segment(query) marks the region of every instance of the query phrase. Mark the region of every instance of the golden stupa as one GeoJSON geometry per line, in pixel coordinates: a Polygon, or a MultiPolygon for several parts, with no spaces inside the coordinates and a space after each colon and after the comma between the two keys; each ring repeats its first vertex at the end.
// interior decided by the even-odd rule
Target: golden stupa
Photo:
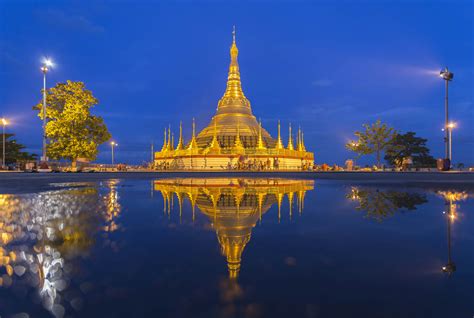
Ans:
{"type": "Polygon", "coordinates": [[[241,84],[238,60],[238,49],[236,44],[234,28],[233,35],[233,40],[230,50],[231,59],[229,69],[226,89],[223,97],[219,100],[216,113],[212,118],[210,123],[196,135],[194,120],[191,140],[185,145],[183,140],[181,124],[180,126],[178,143],[175,147],[174,139],[170,128],[165,129],[163,146],[161,150],[155,153],[154,168],[159,169],[191,169],[218,170],[223,169],[244,170],[248,169],[257,170],[305,170],[313,165],[314,153],[306,151],[303,133],[299,128],[296,137],[296,145],[293,144],[291,125],[289,127],[289,136],[288,147],[284,147],[280,132],[280,126],[278,122],[278,134],[277,139],[272,138],[253,114],[250,103],[244,94],[241,84]]]}
{"type": "Polygon", "coordinates": [[[178,201],[181,219],[184,198],[188,198],[192,207],[192,219],[195,220],[195,206],[211,221],[212,227],[216,232],[222,253],[226,258],[230,278],[237,278],[241,267],[242,254],[251,237],[252,230],[274,203],[278,203],[278,219],[281,219],[281,207],[285,194],[288,198],[290,208],[289,213],[291,219],[294,200],[296,196],[297,208],[301,214],[304,204],[304,199],[306,191],[314,189],[314,180],[264,179],[240,178],[186,178],[184,179],[163,179],[154,181],[154,191],[160,191],[163,196],[165,209],[169,214],[175,195],[178,201]]]}

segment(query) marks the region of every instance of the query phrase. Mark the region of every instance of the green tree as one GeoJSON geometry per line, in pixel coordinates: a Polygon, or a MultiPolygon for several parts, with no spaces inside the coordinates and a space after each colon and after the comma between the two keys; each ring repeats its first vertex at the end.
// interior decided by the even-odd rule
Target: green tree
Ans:
{"type": "MultiPolygon", "coordinates": [[[[78,158],[84,158],[90,160],[94,160],[98,153],[98,146],[103,143],[109,140],[111,136],[102,118],[91,114],[91,108],[98,104],[98,100],[93,95],[91,91],[86,89],[83,82],[74,82],[69,80],[65,83],[59,83],[54,87],[48,90],[46,101],[46,116],[48,121],[46,127],[46,135],[49,140],[47,147],[47,156],[54,159],[66,159],[71,160],[74,169],[78,158]]],[[[33,108],[38,111],[38,115],[42,120],[42,103],[40,102],[33,108]]]]}
{"type": "Polygon", "coordinates": [[[357,131],[353,134],[359,139],[356,141],[352,141],[346,144],[346,148],[357,153],[359,157],[363,155],[369,155],[375,153],[376,157],[377,166],[380,167],[380,157],[382,152],[389,146],[393,139],[396,134],[395,130],[379,120],[377,120],[373,125],[365,124],[363,126],[365,131],[357,131]]]}
{"type": "MultiPolygon", "coordinates": [[[[5,163],[8,165],[20,161],[36,160],[36,155],[23,151],[21,151],[27,147],[19,143],[13,138],[15,134],[5,133],[5,163]]],[[[0,133],[0,144],[1,142],[0,151],[0,159],[3,154],[3,135],[4,134],[0,133]]]]}
{"type": "Polygon", "coordinates": [[[402,163],[404,158],[411,157],[413,162],[413,165],[419,167],[433,167],[436,165],[436,161],[430,154],[430,150],[426,145],[427,139],[415,136],[415,132],[408,132],[404,134],[397,134],[386,150],[384,159],[391,165],[400,166],[402,163]]]}

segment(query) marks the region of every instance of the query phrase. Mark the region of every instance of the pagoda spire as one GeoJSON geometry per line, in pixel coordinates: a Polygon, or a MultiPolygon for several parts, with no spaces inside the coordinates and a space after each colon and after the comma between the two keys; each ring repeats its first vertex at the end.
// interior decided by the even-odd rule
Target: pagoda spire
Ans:
{"type": "Polygon", "coordinates": [[[180,121],[179,133],[179,137],[178,144],[176,148],[176,150],[181,150],[185,147],[183,146],[182,131],[182,122],[180,121]]]}
{"type": "Polygon", "coordinates": [[[230,50],[230,62],[227,81],[226,90],[223,96],[218,104],[218,111],[222,106],[222,111],[225,111],[225,107],[229,107],[229,105],[239,108],[239,112],[249,113],[250,107],[250,103],[245,96],[242,89],[241,85],[241,81],[238,60],[238,54],[239,52],[236,43],[236,38],[235,25],[232,34],[232,44],[230,50]]]}
{"type": "Polygon", "coordinates": [[[171,136],[171,150],[174,150],[174,133],[172,133],[171,136]]]}
{"type": "Polygon", "coordinates": [[[163,152],[167,150],[167,131],[165,127],[164,132],[164,142],[162,147],[161,152],[163,152]]]}
{"type": "Polygon", "coordinates": [[[276,149],[283,149],[284,147],[281,139],[280,126],[280,120],[278,120],[278,133],[276,145],[276,149]]]}
{"type": "Polygon", "coordinates": [[[304,134],[302,130],[301,133],[301,148],[302,150],[300,151],[306,152],[306,150],[304,142],[304,134]]]}
{"type": "Polygon", "coordinates": [[[219,142],[217,138],[217,120],[215,120],[214,123],[214,127],[213,138],[207,150],[208,151],[217,152],[219,153],[221,149],[219,142]]]}
{"type": "Polygon", "coordinates": [[[298,128],[297,143],[297,149],[298,151],[302,151],[302,147],[301,132],[301,127],[298,128]]]}
{"type": "Polygon", "coordinates": [[[193,117],[192,126],[192,138],[188,146],[189,151],[190,150],[195,149],[199,148],[198,147],[195,135],[195,121],[193,117]]]}
{"type": "Polygon", "coordinates": [[[171,127],[169,124],[168,131],[168,137],[167,150],[172,150],[171,145],[171,128],[169,127],[171,127]]]}
{"type": "Polygon", "coordinates": [[[290,150],[294,150],[292,135],[292,133],[291,122],[289,125],[289,139],[287,149],[290,150]]]}
{"type": "Polygon", "coordinates": [[[261,150],[266,149],[266,148],[263,142],[262,135],[262,124],[260,119],[259,124],[258,138],[257,149],[261,150]]]}
{"type": "Polygon", "coordinates": [[[237,124],[237,133],[234,145],[235,150],[243,150],[244,148],[244,147],[241,141],[240,136],[240,121],[238,121],[237,124]]]}

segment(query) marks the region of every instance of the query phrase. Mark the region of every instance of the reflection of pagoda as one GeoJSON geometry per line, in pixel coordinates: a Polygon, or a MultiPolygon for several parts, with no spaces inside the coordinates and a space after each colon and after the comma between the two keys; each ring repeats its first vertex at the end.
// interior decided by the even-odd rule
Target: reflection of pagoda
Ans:
{"type": "Polygon", "coordinates": [[[208,125],[196,137],[194,122],[192,138],[186,145],[183,140],[181,126],[176,145],[170,128],[164,132],[164,141],[162,149],[155,153],[154,166],[158,169],[256,169],[264,170],[281,169],[299,170],[309,167],[314,162],[314,154],[305,149],[303,132],[299,129],[296,134],[296,143],[294,143],[291,126],[289,128],[288,146],[284,147],[280,132],[280,127],[278,123],[278,137],[273,139],[253,115],[250,103],[242,90],[238,60],[238,50],[235,39],[235,29],[234,31],[230,54],[231,59],[225,93],[218,103],[216,112],[208,125]]]}
{"type": "Polygon", "coordinates": [[[296,195],[298,209],[302,211],[305,192],[313,189],[314,181],[310,180],[262,179],[213,178],[211,179],[175,179],[155,180],[154,190],[162,192],[167,210],[176,194],[180,208],[180,214],[184,198],[188,198],[193,208],[193,219],[195,206],[210,219],[215,230],[223,253],[227,259],[230,278],[237,278],[240,269],[242,253],[251,236],[252,229],[274,203],[278,203],[278,217],[280,218],[281,204],[286,193],[290,204],[290,211],[293,204],[293,199],[296,195]]]}

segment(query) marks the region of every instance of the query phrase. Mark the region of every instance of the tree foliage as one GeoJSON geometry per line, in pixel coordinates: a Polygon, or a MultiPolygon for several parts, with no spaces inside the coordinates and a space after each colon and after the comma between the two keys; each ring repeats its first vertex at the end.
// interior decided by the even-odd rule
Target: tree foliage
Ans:
{"type": "Polygon", "coordinates": [[[430,154],[430,150],[426,145],[427,139],[415,136],[415,132],[408,132],[404,134],[397,134],[386,150],[384,159],[391,165],[400,166],[405,158],[411,157],[414,166],[419,167],[432,167],[436,165],[436,161],[430,154]]]}
{"type": "Polygon", "coordinates": [[[353,134],[359,139],[356,141],[352,141],[346,144],[346,148],[357,153],[359,157],[363,155],[369,155],[375,153],[376,157],[377,166],[380,166],[380,157],[382,152],[389,146],[393,139],[396,134],[395,130],[379,120],[371,125],[367,124],[363,124],[364,130],[362,131],[357,131],[353,134]]]}
{"type": "MultiPolygon", "coordinates": [[[[91,108],[98,104],[98,100],[93,95],[91,91],[86,89],[83,82],[74,82],[69,80],[65,83],[59,83],[54,87],[48,90],[46,101],[46,117],[48,121],[46,127],[46,135],[49,141],[47,147],[47,156],[54,159],[68,159],[72,161],[74,166],[77,158],[84,158],[90,160],[94,160],[98,153],[98,146],[111,138],[111,136],[102,118],[91,114],[91,108]]],[[[39,111],[38,115],[42,120],[42,104],[41,102],[33,108],[39,111]]]]}
{"type": "MultiPolygon", "coordinates": [[[[14,137],[14,134],[5,133],[5,163],[8,165],[19,161],[23,161],[36,160],[36,155],[23,151],[26,147],[22,144],[18,143],[14,137]]],[[[4,134],[0,133],[0,159],[3,155],[3,135],[4,134]]]]}

